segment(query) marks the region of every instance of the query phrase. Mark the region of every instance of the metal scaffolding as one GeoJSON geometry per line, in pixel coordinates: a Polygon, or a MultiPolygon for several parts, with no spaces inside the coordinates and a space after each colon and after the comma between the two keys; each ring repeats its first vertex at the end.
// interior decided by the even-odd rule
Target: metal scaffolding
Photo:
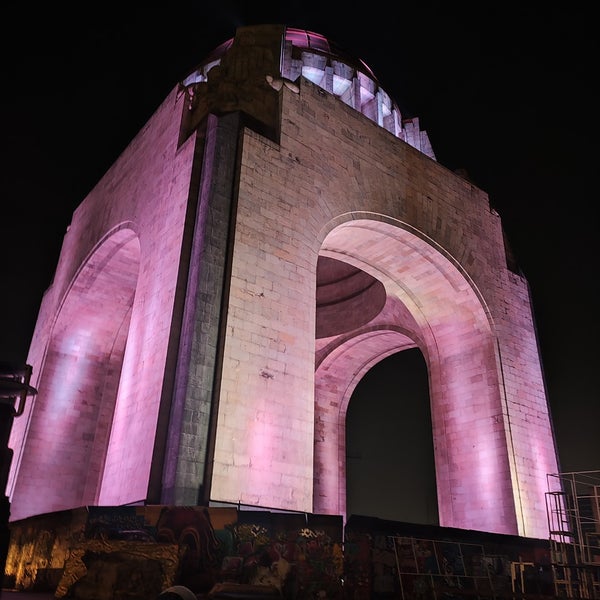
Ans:
{"type": "Polygon", "coordinates": [[[582,471],[548,475],[548,489],[553,491],[546,492],[546,504],[550,537],[553,576],[556,596],[562,598],[600,599],[600,471],[582,471]]]}

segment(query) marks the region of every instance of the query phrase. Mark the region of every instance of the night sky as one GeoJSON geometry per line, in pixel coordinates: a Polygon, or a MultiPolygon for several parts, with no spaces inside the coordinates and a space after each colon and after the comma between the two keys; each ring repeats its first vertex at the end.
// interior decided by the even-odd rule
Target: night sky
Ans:
{"type": "MultiPolygon", "coordinates": [[[[172,2],[159,7],[86,3],[67,9],[55,4],[3,6],[2,65],[2,212],[0,217],[2,272],[0,323],[0,361],[24,363],[42,295],[50,283],[71,214],[173,88],[216,46],[233,36],[237,26],[276,22],[319,32],[366,62],[406,117],[419,117],[440,163],[452,170],[464,169],[474,183],[489,194],[491,204],[500,215],[518,263],[530,285],[549,400],[552,411],[562,471],[600,470],[600,401],[596,379],[600,369],[597,254],[599,199],[596,180],[598,153],[598,51],[596,19],[585,3],[442,3],[393,3],[309,2],[275,3],[275,10],[265,8],[269,3],[215,3],[220,7],[207,9],[204,2],[172,2]]],[[[352,411],[358,414],[361,397],[398,402],[398,389],[409,390],[418,384],[412,380],[398,383],[398,370],[393,358],[378,366],[378,374],[359,386],[352,411]]],[[[403,413],[398,420],[423,424],[422,448],[378,447],[380,455],[367,459],[381,463],[381,472],[389,474],[386,461],[393,455],[430,458],[426,411],[403,413]]],[[[422,491],[426,514],[404,516],[411,520],[436,520],[426,498],[432,485],[419,479],[429,466],[389,478],[382,485],[407,479],[422,491]]],[[[363,456],[359,436],[349,446],[349,464],[363,456]]],[[[380,434],[387,424],[373,421],[380,434]]]]}

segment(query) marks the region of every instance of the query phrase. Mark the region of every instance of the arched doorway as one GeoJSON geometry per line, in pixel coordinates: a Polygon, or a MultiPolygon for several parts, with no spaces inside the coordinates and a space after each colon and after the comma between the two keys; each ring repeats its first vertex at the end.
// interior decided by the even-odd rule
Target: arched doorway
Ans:
{"type": "Polygon", "coordinates": [[[358,383],[350,400],[346,417],[346,493],[348,518],[352,515],[372,516],[383,519],[415,523],[439,524],[427,369],[422,353],[415,348],[391,355],[372,367],[358,383]]]}
{"type": "MultiPolygon", "coordinates": [[[[353,392],[365,374],[380,361],[403,350],[418,348],[424,356],[428,373],[437,487],[440,525],[451,525],[459,512],[464,527],[490,527],[490,506],[512,505],[507,454],[495,428],[501,408],[494,336],[486,308],[476,289],[451,257],[416,230],[377,214],[346,221],[333,228],[322,243],[317,270],[317,292],[315,398],[314,511],[347,516],[346,479],[346,415],[353,392]]],[[[498,531],[505,530],[510,520],[499,510],[493,528],[498,531]]]]}
{"type": "Polygon", "coordinates": [[[113,422],[113,417],[140,264],[140,245],[136,233],[128,228],[120,228],[106,236],[84,263],[74,278],[52,328],[39,384],[35,408],[31,413],[24,450],[20,456],[20,468],[29,475],[17,481],[12,501],[29,514],[99,503],[105,459],[113,422]]]}

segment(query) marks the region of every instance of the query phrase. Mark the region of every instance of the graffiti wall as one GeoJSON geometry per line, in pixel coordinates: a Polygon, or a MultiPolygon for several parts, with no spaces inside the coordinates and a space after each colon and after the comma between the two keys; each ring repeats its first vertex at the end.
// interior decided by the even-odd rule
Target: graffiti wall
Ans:
{"type": "Polygon", "coordinates": [[[554,592],[549,541],[466,530],[392,522],[364,517],[351,517],[346,526],[344,579],[345,597],[355,599],[398,598],[403,600],[445,598],[553,598],[554,592]]]}
{"type": "Polygon", "coordinates": [[[395,598],[403,600],[469,598],[554,598],[549,541],[467,530],[385,521],[368,517],[351,516],[344,527],[340,516],[248,510],[226,507],[128,506],[124,507],[90,507],[39,516],[11,523],[11,538],[3,587],[20,590],[53,591],[57,599],[92,600],[153,600],[171,585],[184,585],[201,598],[284,598],[292,600],[324,598],[359,600],[395,598]]]}
{"type": "Polygon", "coordinates": [[[264,511],[244,511],[232,508],[147,506],[95,507],[44,515],[11,524],[11,539],[5,578],[5,587],[24,590],[54,591],[57,598],[71,598],[80,600],[153,599],[162,591],[175,584],[183,585],[199,595],[222,590],[223,596],[234,588],[239,594],[246,590],[288,598],[342,597],[343,561],[342,546],[343,526],[341,517],[264,511]]]}

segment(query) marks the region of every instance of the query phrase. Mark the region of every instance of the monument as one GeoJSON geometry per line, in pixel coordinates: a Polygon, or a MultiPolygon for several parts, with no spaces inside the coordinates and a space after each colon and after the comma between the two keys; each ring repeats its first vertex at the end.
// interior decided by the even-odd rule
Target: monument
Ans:
{"type": "Polygon", "coordinates": [[[547,538],[546,476],[559,470],[527,282],[507,249],[500,216],[491,207],[486,192],[440,164],[417,118],[405,119],[368,66],[318,33],[274,25],[241,27],[177,85],[75,211],[65,236],[54,279],[43,298],[28,357],[37,394],[14,424],[10,442],[14,455],[8,485],[13,519],[88,505],[108,506],[129,504],[230,505],[346,516],[344,417],[354,388],[370,367],[394,353],[417,347],[427,363],[440,526],[547,538]]]}

